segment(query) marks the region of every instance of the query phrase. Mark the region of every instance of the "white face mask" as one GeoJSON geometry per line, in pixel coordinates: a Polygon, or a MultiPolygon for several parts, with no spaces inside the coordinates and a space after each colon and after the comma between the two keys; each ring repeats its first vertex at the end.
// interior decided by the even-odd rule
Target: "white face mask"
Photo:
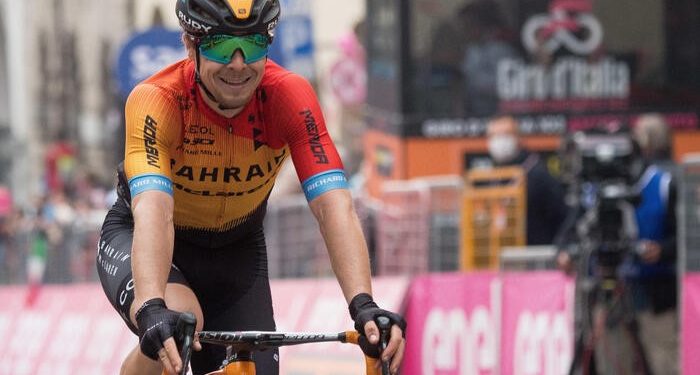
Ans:
{"type": "Polygon", "coordinates": [[[507,134],[502,134],[493,136],[488,139],[488,150],[490,155],[496,163],[504,163],[512,160],[517,156],[518,150],[517,138],[513,135],[507,134]]]}

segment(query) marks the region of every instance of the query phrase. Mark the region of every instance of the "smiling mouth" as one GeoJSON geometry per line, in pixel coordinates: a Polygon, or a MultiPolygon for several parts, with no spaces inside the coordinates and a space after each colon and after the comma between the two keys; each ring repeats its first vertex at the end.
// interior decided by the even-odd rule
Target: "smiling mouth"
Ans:
{"type": "Polygon", "coordinates": [[[221,81],[228,85],[236,86],[240,86],[246,84],[250,79],[250,77],[249,77],[245,79],[230,79],[220,78],[221,81]]]}

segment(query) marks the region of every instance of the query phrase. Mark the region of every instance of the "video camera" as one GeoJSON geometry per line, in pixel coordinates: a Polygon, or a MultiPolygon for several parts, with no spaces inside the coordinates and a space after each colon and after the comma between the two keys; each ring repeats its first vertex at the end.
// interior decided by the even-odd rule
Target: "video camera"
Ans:
{"type": "Polygon", "coordinates": [[[605,346],[594,343],[599,337],[615,337],[616,344],[620,343],[622,336],[629,337],[630,355],[639,367],[630,367],[634,373],[650,374],[643,347],[637,332],[632,293],[625,286],[630,269],[626,265],[637,239],[636,207],[641,199],[636,187],[644,168],[644,162],[638,147],[629,134],[620,132],[595,132],[573,134],[565,143],[564,163],[578,207],[577,221],[571,220],[569,229],[576,228],[576,241],[567,244],[577,251],[578,270],[576,280],[576,297],[575,328],[578,332],[569,374],[593,374],[615,369],[617,358],[610,360],[605,356],[594,355],[594,351],[605,350],[605,346]],[[626,334],[617,333],[616,326],[624,329],[626,334]],[[600,334],[599,328],[608,331],[600,334]],[[603,327],[597,325],[602,319],[603,327]]]}
{"type": "Polygon", "coordinates": [[[595,257],[602,279],[615,279],[616,270],[626,253],[633,245],[637,230],[634,213],[634,206],[640,199],[634,186],[643,168],[643,162],[637,146],[628,133],[581,132],[573,135],[569,140],[569,162],[576,185],[576,195],[583,213],[576,223],[577,235],[582,251],[595,257]]]}

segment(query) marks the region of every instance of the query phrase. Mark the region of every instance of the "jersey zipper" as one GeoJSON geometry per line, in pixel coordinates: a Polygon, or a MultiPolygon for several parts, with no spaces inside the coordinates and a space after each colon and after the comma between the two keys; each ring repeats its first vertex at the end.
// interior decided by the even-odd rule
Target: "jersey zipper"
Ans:
{"type": "MultiPolygon", "coordinates": [[[[224,218],[226,210],[227,198],[225,194],[221,197],[221,201],[220,208],[218,218],[218,225],[219,227],[224,224],[224,218]]],[[[232,124],[228,122],[227,127],[227,131],[229,135],[225,140],[226,144],[232,142],[232,137],[230,137],[232,133],[232,124]]],[[[232,154],[233,153],[228,153],[225,162],[224,168],[229,167],[232,162],[232,154]]],[[[229,187],[222,175],[222,184],[221,186],[224,193],[228,192],[229,187]]],[[[232,147],[227,147],[228,152],[231,152],[232,147]]]]}

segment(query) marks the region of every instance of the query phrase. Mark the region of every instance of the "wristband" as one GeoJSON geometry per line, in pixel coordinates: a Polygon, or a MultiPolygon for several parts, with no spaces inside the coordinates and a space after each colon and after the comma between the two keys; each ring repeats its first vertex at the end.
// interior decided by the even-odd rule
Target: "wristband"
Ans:
{"type": "Polygon", "coordinates": [[[378,308],[378,306],[373,300],[372,296],[367,293],[361,293],[353,297],[348,306],[350,315],[353,321],[355,321],[358,313],[363,309],[368,308],[378,308]]]}

